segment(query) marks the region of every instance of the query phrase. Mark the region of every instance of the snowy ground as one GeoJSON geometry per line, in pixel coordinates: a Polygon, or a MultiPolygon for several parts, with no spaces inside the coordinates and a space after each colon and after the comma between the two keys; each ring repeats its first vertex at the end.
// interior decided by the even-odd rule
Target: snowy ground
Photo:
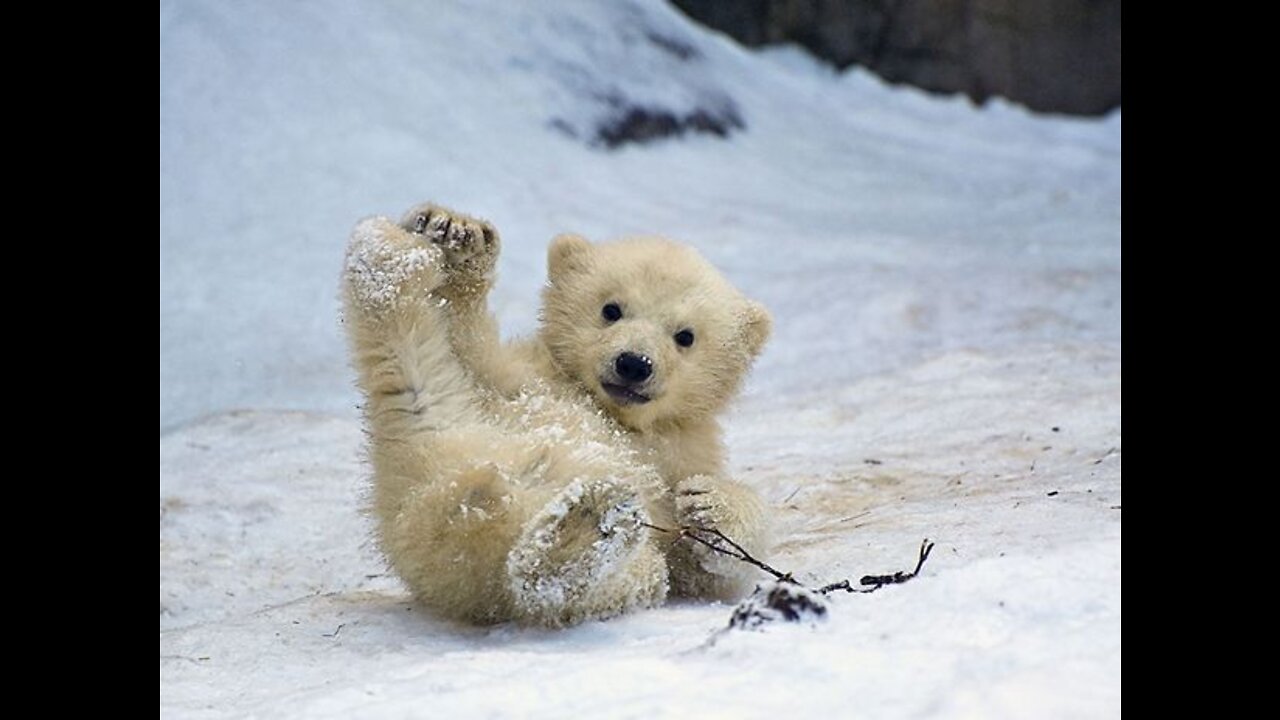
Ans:
{"type": "Polygon", "coordinates": [[[564,716],[568,715],[758,717],[781,710],[875,717],[1094,717],[1120,715],[1121,122],[1045,119],[999,104],[982,109],[883,85],[862,73],[833,74],[791,51],[746,52],[654,2],[505,4],[340,3],[161,3],[160,675],[161,715],[176,717],[564,716]],[[362,214],[393,214],[427,197],[488,217],[505,233],[495,308],[512,333],[533,328],[546,239],[564,229],[599,238],[655,230],[693,243],[774,312],[777,332],[728,428],[734,471],[773,501],[783,529],[774,564],[815,582],[909,568],[922,537],[939,541],[921,579],[873,594],[838,597],[824,625],[718,635],[730,608],[688,603],[558,632],[452,626],[415,611],[377,558],[360,515],[360,432],[337,319],[336,278],[346,233],[362,214]],[[677,111],[732,106],[746,128],[724,140],[702,135],[606,153],[584,141],[619,101],[677,111]]]}

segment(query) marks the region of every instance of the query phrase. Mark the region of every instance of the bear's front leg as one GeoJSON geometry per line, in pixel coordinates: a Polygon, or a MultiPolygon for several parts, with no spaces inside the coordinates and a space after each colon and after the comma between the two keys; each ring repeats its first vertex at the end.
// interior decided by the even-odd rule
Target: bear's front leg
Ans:
{"type": "Polygon", "coordinates": [[[349,242],[343,278],[344,322],[351,342],[353,359],[366,400],[365,412],[375,441],[375,467],[403,462],[399,457],[413,450],[415,439],[421,434],[482,419],[474,383],[450,343],[449,319],[442,308],[440,289],[450,282],[450,250],[386,218],[376,217],[359,222],[349,242]]]}
{"type": "MultiPolygon", "coordinates": [[[[696,475],[679,483],[675,489],[676,521],[682,527],[715,529],[739,545],[754,557],[763,559],[769,543],[769,533],[764,505],[755,490],[731,480],[705,475],[696,475]]],[[[702,544],[685,539],[672,546],[670,553],[671,590],[678,595],[733,600],[747,592],[760,577],[756,568],[733,557],[716,552],[702,544]]]]}
{"type": "Polygon", "coordinates": [[[425,203],[410,210],[401,220],[400,227],[441,251],[443,275],[441,284],[433,293],[446,320],[446,330],[455,355],[477,384],[506,394],[522,382],[500,341],[497,323],[487,305],[487,297],[494,281],[496,263],[500,248],[499,234],[490,223],[431,203],[425,203]]]}

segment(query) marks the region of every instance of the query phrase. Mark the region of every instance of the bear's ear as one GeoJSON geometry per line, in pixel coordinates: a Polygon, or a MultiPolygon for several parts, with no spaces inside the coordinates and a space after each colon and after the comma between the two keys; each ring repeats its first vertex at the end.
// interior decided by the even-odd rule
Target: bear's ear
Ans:
{"type": "Polygon", "coordinates": [[[772,324],[771,316],[764,306],[757,302],[748,300],[746,305],[746,309],[743,315],[742,336],[753,358],[758,356],[770,336],[772,324]]]}
{"type": "Polygon", "coordinates": [[[552,280],[569,272],[580,270],[586,267],[592,251],[592,246],[586,239],[578,235],[570,234],[560,234],[553,239],[548,251],[548,278],[552,280]]]}

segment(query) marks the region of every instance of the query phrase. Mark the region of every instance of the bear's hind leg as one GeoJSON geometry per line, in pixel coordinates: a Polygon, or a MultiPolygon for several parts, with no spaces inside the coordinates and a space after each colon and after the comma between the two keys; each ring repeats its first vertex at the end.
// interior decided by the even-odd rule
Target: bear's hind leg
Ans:
{"type": "Polygon", "coordinates": [[[556,626],[617,615],[638,608],[656,605],[666,597],[667,582],[665,559],[650,540],[645,509],[636,490],[625,482],[610,478],[573,481],[527,522],[507,558],[507,573],[515,614],[524,622],[556,626]]]}
{"type": "Polygon", "coordinates": [[[413,488],[384,530],[383,545],[389,559],[418,598],[425,605],[446,616],[479,623],[508,621],[512,613],[506,574],[507,557],[525,519],[519,488],[511,484],[497,466],[482,465],[440,478],[439,482],[413,488]]]}

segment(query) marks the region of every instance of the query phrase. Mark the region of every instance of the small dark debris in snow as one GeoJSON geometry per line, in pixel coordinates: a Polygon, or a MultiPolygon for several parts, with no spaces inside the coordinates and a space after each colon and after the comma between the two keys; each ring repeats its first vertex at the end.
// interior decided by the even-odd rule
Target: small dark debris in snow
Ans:
{"type": "Polygon", "coordinates": [[[1060,432],[1060,427],[1058,426],[1053,426],[1051,429],[1052,432],[1060,432]]]}
{"type": "Polygon", "coordinates": [[[332,633],[322,633],[322,637],[336,638],[339,634],[345,625],[345,623],[340,623],[335,629],[332,633]]]}
{"type": "Polygon", "coordinates": [[[1121,505],[1114,505],[1110,506],[1110,509],[1115,510],[1121,510],[1121,505]]]}
{"type": "Polygon", "coordinates": [[[1047,493],[1048,498],[1049,497],[1054,497],[1058,495],[1059,495],[1059,491],[1054,490],[1056,491],[1051,491],[1047,493]]]}
{"type": "Polygon", "coordinates": [[[881,465],[884,463],[880,459],[868,458],[863,461],[867,465],[881,465]]]}
{"type": "Polygon", "coordinates": [[[784,504],[788,502],[802,489],[798,486],[782,501],[784,504]]]}
{"type": "Polygon", "coordinates": [[[826,619],[828,611],[826,603],[817,593],[793,582],[781,581],[772,581],[758,587],[754,593],[736,607],[729,622],[729,628],[756,629],[768,623],[780,620],[788,622],[814,622],[826,619]]]}

